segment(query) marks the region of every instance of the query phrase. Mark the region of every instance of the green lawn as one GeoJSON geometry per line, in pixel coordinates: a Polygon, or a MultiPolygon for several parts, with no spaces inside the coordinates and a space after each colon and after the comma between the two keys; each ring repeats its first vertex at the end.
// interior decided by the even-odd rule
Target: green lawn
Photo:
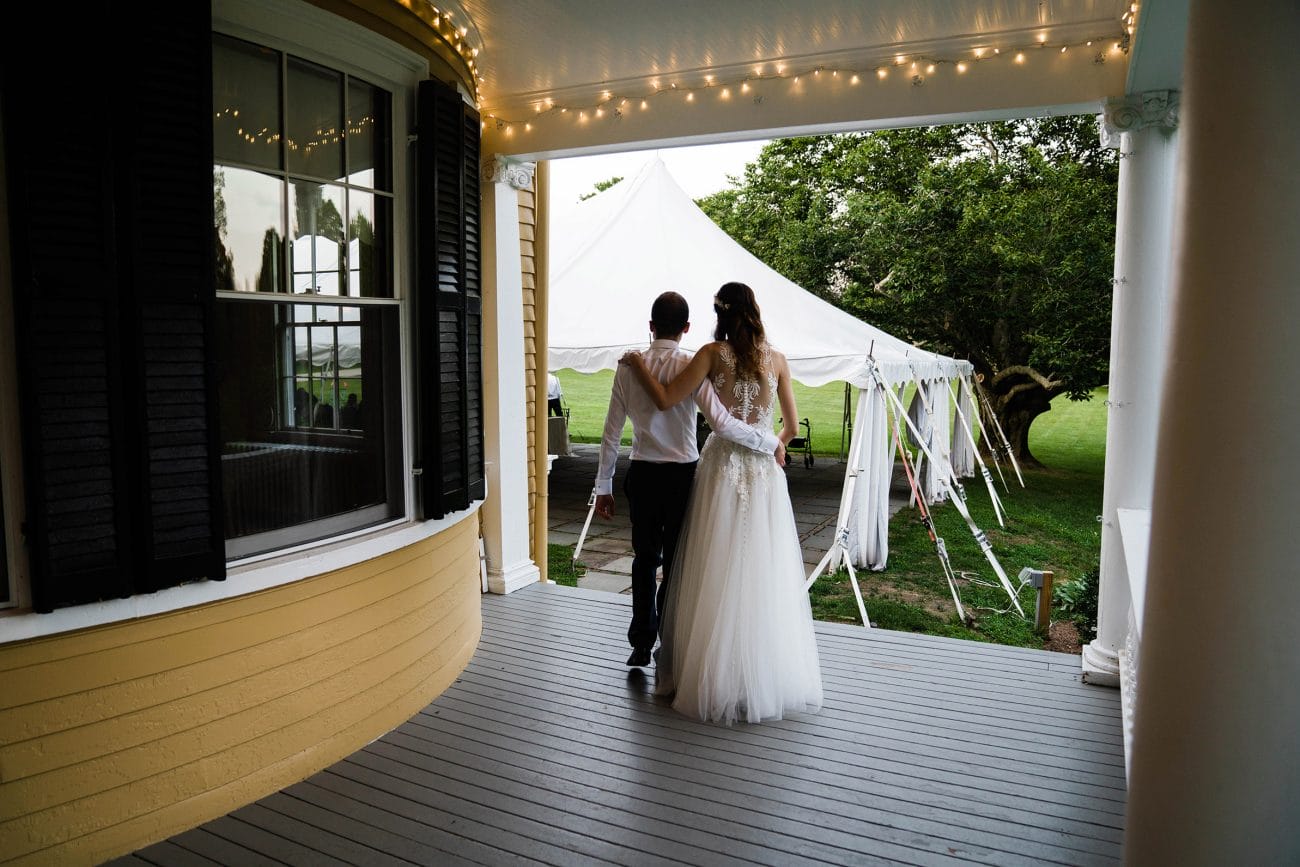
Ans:
{"type": "MultiPolygon", "coordinates": [[[[563,391],[564,401],[570,411],[570,439],[575,442],[599,442],[603,429],[613,377],[613,371],[603,371],[592,374],[582,374],[566,369],[557,372],[563,391]]],[[[844,407],[844,383],[834,383],[815,389],[795,383],[794,388],[799,419],[808,418],[812,429],[813,449],[818,454],[836,455],[840,453],[844,407]]],[[[629,422],[624,428],[623,443],[631,443],[631,426],[629,422]]],[[[844,449],[849,444],[845,438],[844,449]]]]}

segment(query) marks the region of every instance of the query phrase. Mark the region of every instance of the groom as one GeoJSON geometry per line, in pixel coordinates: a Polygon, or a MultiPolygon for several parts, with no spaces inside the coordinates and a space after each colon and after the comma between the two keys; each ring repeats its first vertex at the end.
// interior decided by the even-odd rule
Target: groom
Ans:
{"type": "MultiPolygon", "coordinates": [[[[632,576],[633,613],[627,636],[633,649],[626,665],[645,666],[650,664],[676,548],[698,460],[694,409],[698,405],[716,434],[754,450],[774,454],[780,464],[785,455],[779,439],[771,432],[757,429],[729,415],[706,378],[694,396],[665,411],[659,411],[625,364],[616,370],[600,451],[600,461],[595,483],[595,512],[607,520],[614,515],[613,479],[623,426],[630,416],[633,426],[632,459],[624,486],[631,516],[633,553],[632,576]],[[656,593],[656,569],[663,563],[663,579],[656,593]]],[[[680,337],[689,330],[689,306],[677,292],[665,292],[656,299],[651,310],[650,328],[654,339],[642,356],[651,373],[666,384],[687,366],[693,355],[679,347],[680,337]]]]}

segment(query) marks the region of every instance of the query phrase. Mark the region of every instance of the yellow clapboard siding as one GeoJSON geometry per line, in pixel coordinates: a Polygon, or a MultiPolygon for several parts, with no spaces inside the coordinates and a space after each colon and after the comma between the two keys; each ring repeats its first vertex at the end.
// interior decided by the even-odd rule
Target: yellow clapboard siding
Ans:
{"type": "MultiPolygon", "coordinates": [[[[276,588],[248,596],[262,598],[250,604],[261,609],[239,616],[241,597],[160,616],[173,619],[178,628],[165,637],[127,643],[93,653],[81,654],[29,667],[29,675],[0,700],[0,704],[11,707],[83,691],[98,685],[158,673],[198,662],[209,655],[206,647],[188,642],[177,643],[171,656],[157,653],[157,642],[172,642],[176,636],[200,627],[210,630],[210,639],[220,646],[254,644],[315,626],[336,611],[355,608],[372,593],[365,580],[330,587],[322,593],[312,593],[307,598],[321,597],[320,604],[304,605],[300,594],[291,593],[286,601],[275,604],[276,588]],[[208,623],[214,614],[219,622],[208,623]]],[[[121,636],[130,637],[129,629],[118,627],[121,636]]]]}
{"type": "MultiPolygon", "coordinates": [[[[355,660],[352,644],[382,629],[391,630],[394,640],[410,630],[430,628],[421,612],[428,605],[436,613],[457,590],[453,587],[437,589],[429,582],[423,582],[396,595],[344,614],[312,630],[285,637],[264,648],[267,658],[283,658],[285,663],[269,668],[258,667],[239,679],[238,697],[224,687],[232,680],[225,671],[215,674],[212,687],[188,696],[178,689],[175,700],[158,701],[152,706],[85,725],[67,726],[44,737],[34,737],[0,749],[0,762],[6,782],[85,761],[90,758],[150,742],[174,729],[175,718],[212,719],[230,711],[224,707],[236,701],[248,708],[284,693],[284,683],[307,685],[337,675],[355,660]]],[[[207,682],[202,669],[223,665],[225,660],[218,657],[175,675],[189,682],[207,682]]],[[[96,702],[112,708],[116,704],[111,686],[96,696],[96,702]]],[[[148,688],[151,694],[165,693],[164,684],[148,688]]],[[[205,640],[200,633],[194,640],[205,640]]]]}
{"type": "MultiPolygon", "coordinates": [[[[209,689],[253,675],[264,668],[261,660],[227,653],[195,661],[187,666],[171,666],[130,678],[120,677],[104,686],[43,701],[34,701],[0,713],[0,743],[12,743],[102,719],[102,708],[112,708],[120,714],[183,698],[199,689],[209,689]],[[184,670],[186,679],[170,676],[177,669],[184,670]]],[[[278,636],[265,643],[264,652],[270,655],[280,652],[278,645],[291,649],[316,639],[322,631],[339,630],[345,635],[360,628],[359,624],[350,622],[352,612],[362,612],[382,599],[374,588],[359,582],[340,596],[324,595],[313,597],[326,603],[317,616],[329,618],[295,631],[282,630],[278,636]],[[327,617],[331,609],[338,612],[334,617],[327,617]]],[[[423,557],[397,565],[389,573],[390,591],[395,593],[427,581],[428,570],[423,565],[423,557]]],[[[204,624],[196,623],[189,633],[202,631],[204,642],[217,642],[221,639],[204,624]]],[[[139,653],[148,653],[148,648],[170,646],[162,639],[153,639],[135,648],[139,653]]],[[[40,670],[52,677],[65,676],[60,666],[43,666],[40,670]]],[[[166,641],[171,642],[184,633],[174,633],[166,641]]],[[[241,642],[246,646],[254,643],[250,640],[241,642]]],[[[0,758],[6,754],[0,747],[0,758]]]]}
{"type": "Polygon", "coordinates": [[[0,816],[0,853],[35,863],[99,860],[164,838],[305,777],[404,720],[443,690],[467,663],[481,631],[476,520],[465,520],[434,538],[348,569],[210,605],[1,649],[0,656],[15,650],[31,665],[8,665],[4,684],[32,691],[24,681],[53,675],[85,682],[79,667],[93,656],[79,651],[77,640],[109,652],[146,646],[167,663],[145,668],[142,689],[118,672],[81,694],[84,708],[63,687],[52,690],[61,697],[20,710],[49,718],[55,704],[85,724],[59,724],[54,732],[0,751],[0,816]],[[152,688],[178,697],[132,708],[152,688]],[[250,619],[258,626],[242,637],[230,627],[250,619]],[[51,670],[30,645],[57,659],[51,670]],[[280,632],[272,635],[263,622],[270,613],[280,632]],[[188,652],[191,644],[204,645],[204,654],[188,652]]]}
{"type": "Polygon", "coordinates": [[[417,623],[417,629],[370,637],[350,647],[359,660],[331,678],[307,685],[281,680],[279,692],[272,700],[246,707],[241,695],[231,697],[232,708],[221,708],[222,713],[211,721],[159,740],[15,782],[0,784],[0,822],[45,810],[58,809],[73,799],[109,793],[126,778],[144,779],[174,772],[181,768],[221,756],[256,738],[274,738],[277,733],[321,715],[328,716],[369,684],[383,680],[397,670],[404,670],[431,652],[428,623],[417,623]],[[386,650],[375,651],[382,644],[386,650]]]}

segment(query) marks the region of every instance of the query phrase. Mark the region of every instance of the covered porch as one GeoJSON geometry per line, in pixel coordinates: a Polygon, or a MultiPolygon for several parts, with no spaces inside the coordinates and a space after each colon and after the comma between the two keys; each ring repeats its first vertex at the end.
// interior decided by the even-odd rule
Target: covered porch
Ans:
{"type": "Polygon", "coordinates": [[[816,625],[827,701],[821,714],[767,724],[727,728],[691,722],[651,695],[653,673],[623,667],[629,600],[621,595],[535,584],[510,595],[483,597],[483,636],[473,660],[454,686],[405,724],[329,769],[263,800],[115,862],[120,864],[535,863],[703,863],[1102,864],[1118,862],[1124,825],[1125,789],[1119,694],[1083,684],[1076,656],[825,623],[816,625]]]}

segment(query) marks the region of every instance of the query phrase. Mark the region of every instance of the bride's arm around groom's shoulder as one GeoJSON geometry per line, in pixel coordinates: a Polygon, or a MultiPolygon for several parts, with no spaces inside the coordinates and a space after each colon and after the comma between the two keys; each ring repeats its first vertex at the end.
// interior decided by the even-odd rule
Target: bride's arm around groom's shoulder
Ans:
{"type": "Polygon", "coordinates": [[[709,374],[718,350],[717,341],[706,345],[697,352],[688,365],[667,384],[662,384],[651,374],[639,352],[627,352],[620,360],[620,364],[630,366],[637,380],[650,396],[658,409],[666,410],[693,395],[709,374]]]}

